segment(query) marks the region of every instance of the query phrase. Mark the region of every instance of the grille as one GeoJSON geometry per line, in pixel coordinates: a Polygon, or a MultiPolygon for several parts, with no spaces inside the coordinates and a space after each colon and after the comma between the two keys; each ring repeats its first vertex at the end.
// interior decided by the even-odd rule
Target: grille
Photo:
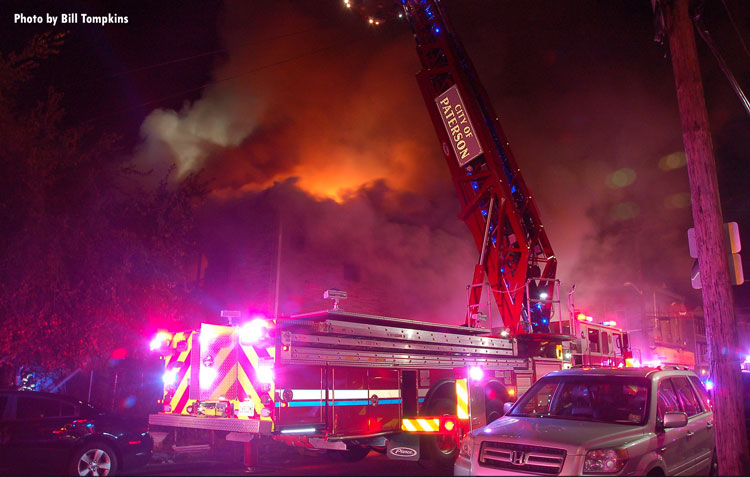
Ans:
{"type": "Polygon", "coordinates": [[[566,451],[562,449],[500,442],[486,441],[481,444],[479,459],[479,466],[529,472],[547,475],[556,475],[560,473],[566,456],[566,451]]]}

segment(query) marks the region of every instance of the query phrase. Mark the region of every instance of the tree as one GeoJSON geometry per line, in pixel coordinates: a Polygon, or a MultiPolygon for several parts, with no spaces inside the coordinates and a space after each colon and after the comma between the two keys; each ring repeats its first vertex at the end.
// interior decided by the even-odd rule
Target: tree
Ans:
{"type": "Polygon", "coordinates": [[[27,365],[64,373],[80,367],[106,363],[114,349],[134,350],[141,348],[154,315],[169,323],[191,313],[194,307],[188,279],[188,259],[193,247],[193,209],[206,193],[206,185],[197,174],[171,187],[166,176],[155,190],[147,190],[122,158],[115,134],[94,134],[89,127],[63,127],[62,96],[51,88],[40,98],[25,88],[39,64],[56,54],[64,37],[49,33],[35,36],[23,51],[0,56],[0,126],[4,137],[0,145],[0,226],[4,232],[0,240],[0,314],[4,322],[0,342],[0,366],[15,370],[27,365]]]}

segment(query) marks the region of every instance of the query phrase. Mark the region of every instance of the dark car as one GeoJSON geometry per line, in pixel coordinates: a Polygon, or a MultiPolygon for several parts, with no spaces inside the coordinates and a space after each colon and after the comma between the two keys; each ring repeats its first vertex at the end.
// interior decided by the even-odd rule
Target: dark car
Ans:
{"type": "Polygon", "coordinates": [[[152,456],[153,441],[147,430],[146,425],[108,412],[76,399],[57,394],[28,391],[0,391],[0,469],[26,475],[47,472],[58,474],[89,476],[111,476],[123,471],[129,471],[146,464],[152,456]]]}

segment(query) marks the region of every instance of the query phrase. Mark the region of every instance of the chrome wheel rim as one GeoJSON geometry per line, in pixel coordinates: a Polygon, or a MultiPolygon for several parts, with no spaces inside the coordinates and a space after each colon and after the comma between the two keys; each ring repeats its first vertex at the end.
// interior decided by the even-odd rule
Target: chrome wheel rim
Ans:
{"type": "Polygon", "coordinates": [[[96,477],[109,475],[111,467],[111,460],[109,455],[104,450],[95,448],[87,451],[81,456],[78,462],[77,469],[79,476],[85,476],[96,477]]]}

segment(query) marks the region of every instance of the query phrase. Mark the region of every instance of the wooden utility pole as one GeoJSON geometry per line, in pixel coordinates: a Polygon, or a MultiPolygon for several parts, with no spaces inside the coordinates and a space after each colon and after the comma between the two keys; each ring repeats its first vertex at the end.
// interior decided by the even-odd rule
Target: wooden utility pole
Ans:
{"type": "Polygon", "coordinates": [[[655,12],[662,15],[664,33],[668,36],[679,106],[691,193],[692,208],[702,287],[702,296],[706,326],[711,376],[714,384],[714,426],[720,475],[748,475],[743,467],[747,457],[747,441],[744,425],[744,411],[742,402],[741,359],[739,351],[733,299],[728,268],[728,252],[724,237],[722,215],[714,155],[692,21],[689,14],[689,0],[655,0],[655,12]]]}

